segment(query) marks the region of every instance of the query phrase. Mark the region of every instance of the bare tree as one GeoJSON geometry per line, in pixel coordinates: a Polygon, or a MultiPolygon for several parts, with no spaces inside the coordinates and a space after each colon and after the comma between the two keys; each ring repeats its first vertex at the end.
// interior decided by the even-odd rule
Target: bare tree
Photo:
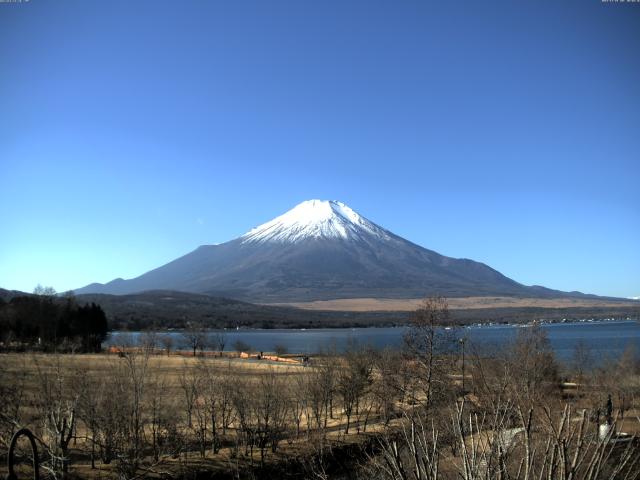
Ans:
{"type": "Polygon", "coordinates": [[[34,288],[33,293],[36,295],[44,297],[55,297],[57,294],[56,290],[52,287],[45,287],[40,284],[39,284],[34,288]]]}
{"type": "Polygon", "coordinates": [[[333,358],[325,357],[321,363],[314,365],[307,375],[309,375],[307,384],[308,388],[308,405],[317,430],[321,431],[323,437],[325,434],[325,430],[332,411],[332,401],[335,389],[335,374],[336,370],[333,358]]]}
{"type": "Polygon", "coordinates": [[[270,445],[273,452],[276,452],[279,441],[286,430],[288,405],[285,396],[286,389],[282,380],[272,368],[267,373],[260,376],[259,385],[259,394],[254,397],[254,417],[256,421],[255,434],[261,456],[261,464],[264,464],[265,452],[268,445],[270,445]]]}
{"type": "Polygon", "coordinates": [[[575,346],[572,358],[572,368],[575,373],[578,386],[580,389],[580,384],[585,381],[585,373],[591,369],[593,360],[592,352],[589,346],[581,338],[575,346]]]}
{"type": "Polygon", "coordinates": [[[416,380],[421,389],[422,398],[412,398],[413,401],[420,402],[427,408],[431,407],[435,397],[440,395],[447,384],[446,382],[443,356],[437,356],[442,349],[445,338],[439,331],[439,327],[450,324],[450,319],[447,300],[442,297],[431,297],[424,299],[412,316],[410,328],[405,337],[405,343],[418,368],[416,380]]]}
{"type": "Polygon", "coordinates": [[[206,343],[206,333],[202,325],[195,323],[189,323],[187,327],[182,334],[185,341],[190,348],[193,352],[194,357],[196,356],[198,350],[203,350],[206,343]]]}
{"type": "Polygon", "coordinates": [[[154,462],[158,463],[161,459],[161,455],[166,454],[176,455],[180,449],[180,443],[177,433],[177,419],[175,402],[166,393],[168,385],[166,376],[156,372],[149,376],[148,383],[148,398],[146,409],[148,420],[147,430],[149,431],[154,462]]]}
{"type": "Polygon", "coordinates": [[[245,449],[245,455],[249,455],[253,462],[253,450],[255,443],[255,429],[253,413],[252,397],[257,394],[253,385],[245,378],[240,377],[231,386],[231,399],[233,406],[237,425],[236,430],[236,445],[238,450],[243,445],[245,449]]]}
{"type": "Polygon", "coordinates": [[[302,419],[306,416],[307,425],[309,424],[310,418],[309,414],[308,397],[307,393],[308,391],[308,376],[305,371],[294,376],[291,382],[289,382],[287,391],[290,408],[290,413],[296,429],[296,438],[300,438],[302,419]]]}
{"type": "Polygon", "coordinates": [[[79,388],[78,417],[84,424],[87,435],[86,439],[90,444],[90,456],[91,468],[95,470],[96,450],[97,445],[98,447],[100,426],[99,424],[100,418],[99,410],[100,406],[99,402],[105,386],[103,379],[97,378],[94,374],[88,373],[82,376],[79,388]]]}
{"type": "Polygon", "coordinates": [[[195,421],[190,423],[192,429],[198,442],[199,451],[202,458],[206,455],[210,416],[211,410],[211,406],[208,401],[210,400],[207,389],[208,377],[207,373],[201,364],[191,368],[190,382],[182,388],[188,387],[193,395],[192,402],[192,415],[195,421]]]}
{"type": "Polygon", "coordinates": [[[183,404],[188,428],[193,428],[193,414],[195,405],[199,392],[201,379],[197,371],[185,361],[180,375],[179,382],[182,393],[183,404]]]}
{"type": "Polygon", "coordinates": [[[104,405],[105,409],[101,410],[106,417],[105,422],[107,439],[110,448],[109,459],[111,461],[111,455],[115,455],[117,472],[122,479],[130,479],[135,477],[144,460],[145,435],[146,423],[145,409],[149,383],[149,350],[140,353],[133,351],[124,352],[117,360],[110,372],[110,390],[105,392],[104,405]]]}
{"type": "Polygon", "coordinates": [[[128,405],[130,401],[130,393],[123,378],[120,376],[121,368],[118,360],[110,363],[109,368],[99,380],[99,387],[92,391],[97,419],[92,423],[95,428],[93,435],[93,443],[98,447],[101,460],[106,464],[110,464],[118,455],[121,446],[125,441],[129,431],[126,427],[128,423],[128,405]]]}
{"type": "Polygon", "coordinates": [[[445,478],[460,478],[464,480],[529,480],[545,478],[562,480],[585,479],[632,480],[640,476],[640,450],[630,442],[618,447],[611,432],[603,438],[590,428],[584,411],[576,415],[570,406],[565,406],[557,415],[546,409],[543,417],[531,417],[525,422],[511,424],[509,416],[504,414],[507,407],[482,415],[468,410],[464,401],[456,404],[451,419],[460,460],[449,460],[448,470],[456,470],[449,475],[442,469],[444,444],[433,422],[423,415],[407,415],[398,433],[385,436],[380,441],[382,452],[380,457],[373,458],[372,469],[381,479],[405,480],[410,478],[418,480],[433,480],[445,478]],[[538,439],[525,433],[537,431],[538,439]],[[531,452],[530,456],[523,455],[523,451],[531,452]]]}
{"type": "Polygon", "coordinates": [[[67,476],[70,461],[69,452],[69,446],[76,424],[76,415],[79,397],[76,390],[72,385],[73,380],[72,376],[66,376],[59,355],[56,355],[52,364],[44,365],[34,358],[38,376],[40,395],[36,398],[40,416],[43,422],[42,439],[49,456],[49,463],[42,466],[55,478],[67,476]]]}
{"type": "Polygon", "coordinates": [[[161,336],[161,341],[163,348],[165,351],[167,356],[169,356],[170,355],[174,345],[174,341],[173,337],[171,333],[167,333],[161,336]]]}
{"type": "Polygon", "coordinates": [[[212,435],[211,445],[212,453],[217,454],[220,444],[218,435],[218,431],[221,427],[223,414],[222,410],[224,394],[221,390],[224,388],[224,384],[219,375],[215,374],[212,370],[202,369],[204,377],[204,398],[205,404],[210,421],[210,427],[212,435]]]}
{"type": "Polygon", "coordinates": [[[220,425],[222,432],[222,436],[226,435],[227,431],[234,419],[233,400],[233,386],[236,380],[236,376],[232,370],[231,363],[229,360],[226,368],[220,372],[217,378],[217,381],[219,385],[218,392],[219,396],[218,403],[218,410],[220,414],[220,425]]]}
{"type": "Polygon", "coordinates": [[[226,334],[222,331],[218,331],[213,334],[212,343],[214,347],[219,353],[221,357],[227,342],[226,334]]]}
{"type": "Polygon", "coordinates": [[[549,395],[559,392],[559,369],[552,349],[545,330],[538,325],[520,328],[515,341],[507,351],[507,359],[506,366],[508,370],[509,384],[512,396],[525,402],[531,406],[549,398],[549,395]]]}
{"type": "Polygon", "coordinates": [[[389,422],[394,415],[396,410],[396,404],[404,401],[404,394],[408,389],[408,379],[406,363],[401,353],[392,349],[386,349],[374,358],[377,376],[372,386],[372,392],[377,404],[377,411],[381,414],[385,424],[389,422]]]}
{"type": "Polygon", "coordinates": [[[233,349],[239,353],[243,352],[247,352],[248,353],[252,351],[252,347],[248,344],[245,342],[241,340],[236,340],[233,344],[233,349]]]}
{"type": "Polygon", "coordinates": [[[278,356],[282,356],[288,353],[288,350],[286,346],[282,344],[278,344],[274,346],[274,351],[278,356]]]}
{"type": "Polygon", "coordinates": [[[640,362],[633,344],[629,344],[617,359],[610,359],[600,366],[596,372],[596,379],[595,384],[602,387],[591,392],[596,407],[601,407],[604,403],[606,396],[611,395],[616,408],[620,413],[620,417],[624,419],[625,414],[631,407],[640,395],[640,362]]]}
{"type": "Polygon", "coordinates": [[[359,415],[361,401],[372,382],[372,373],[373,365],[370,353],[363,350],[351,350],[347,351],[344,357],[344,364],[338,371],[338,379],[336,388],[342,400],[343,409],[346,419],[345,434],[349,433],[350,422],[353,414],[359,415]]]}
{"type": "Polygon", "coordinates": [[[149,331],[141,333],[139,340],[139,345],[146,351],[150,354],[154,354],[159,342],[158,336],[155,332],[149,331]]]}

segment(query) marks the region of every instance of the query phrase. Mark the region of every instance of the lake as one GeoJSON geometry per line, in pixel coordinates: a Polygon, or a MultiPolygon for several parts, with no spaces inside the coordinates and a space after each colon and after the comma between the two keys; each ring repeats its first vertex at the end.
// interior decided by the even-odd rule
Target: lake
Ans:
{"type": "MultiPolygon", "coordinates": [[[[226,341],[225,350],[233,350],[233,346],[236,341],[241,341],[249,345],[256,351],[272,352],[278,344],[285,347],[288,352],[311,354],[332,350],[343,351],[350,344],[366,345],[381,349],[386,347],[397,348],[402,346],[406,327],[393,328],[313,329],[304,330],[296,329],[258,329],[224,330],[226,341]]],[[[640,323],[632,320],[624,321],[591,321],[568,323],[543,324],[542,328],[546,331],[551,344],[558,358],[567,361],[571,359],[576,346],[580,341],[588,347],[595,363],[600,363],[609,358],[616,358],[629,346],[635,347],[636,352],[640,353],[640,323]]],[[[478,325],[451,329],[442,332],[459,338],[466,337],[470,348],[477,348],[489,352],[498,351],[515,338],[519,330],[526,327],[514,325],[478,325]]],[[[141,332],[113,332],[104,345],[137,344],[141,337],[141,332]]],[[[173,337],[173,349],[189,349],[181,331],[170,332],[156,332],[159,337],[169,335],[173,337]]]]}

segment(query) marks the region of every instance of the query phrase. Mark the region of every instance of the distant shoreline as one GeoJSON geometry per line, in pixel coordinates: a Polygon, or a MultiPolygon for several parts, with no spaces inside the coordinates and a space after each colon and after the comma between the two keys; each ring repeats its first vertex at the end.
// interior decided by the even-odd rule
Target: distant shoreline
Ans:
{"type": "MultiPolygon", "coordinates": [[[[590,319],[558,321],[548,320],[543,320],[519,323],[515,322],[509,323],[486,322],[466,324],[458,324],[438,325],[437,329],[446,329],[450,328],[455,329],[480,328],[495,327],[513,327],[515,328],[532,326],[537,324],[542,326],[561,325],[599,324],[610,323],[640,323],[640,318],[590,318],[590,319]]],[[[350,330],[393,329],[407,329],[411,327],[410,323],[398,325],[379,325],[348,327],[327,327],[307,328],[287,327],[269,328],[251,327],[229,328],[213,328],[204,327],[203,332],[265,332],[284,331],[293,333],[297,332],[329,330],[344,331],[350,330]]],[[[182,328],[168,328],[166,329],[124,330],[113,330],[108,333],[127,334],[138,334],[151,333],[166,334],[170,333],[181,334],[188,331],[188,329],[182,328]]]]}

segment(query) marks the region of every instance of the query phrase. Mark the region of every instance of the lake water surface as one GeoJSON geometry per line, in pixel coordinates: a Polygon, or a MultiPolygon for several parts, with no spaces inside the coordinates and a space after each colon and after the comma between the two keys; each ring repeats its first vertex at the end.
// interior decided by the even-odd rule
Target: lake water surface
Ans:
{"type": "MultiPolygon", "coordinates": [[[[407,328],[401,327],[393,328],[315,329],[304,330],[296,329],[257,329],[225,330],[226,345],[224,350],[233,350],[235,341],[241,341],[251,346],[254,351],[272,352],[278,344],[285,347],[288,352],[311,354],[332,350],[343,351],[350,344],[366,345],[381,349],[386,347],[401,348],[407,328]]],[[[632,346],[640,354],[640,323],[632,320],[624,321],[601,321],[546,324],[542,325],[558,358],[567,361],[571,359],[577,345],[581,342],[589,348],[594,363],[600,363],[609,358],[617,358],[627,347],[632,346]]],[[[526,327],[511,325],[485,325],[450,329],[442,332],[460,338],[465,337],[469,348],[479,348],[489,353],[498,351],[514,339],[520,329],[526,327]]],[[[113,332],[104,345],[138,344],[141,338],[141,332],[113,332]]],[[[158,338],[169,334],[173,339],[173,348],[188,349],[187,343],[181,331],[157,332],[158,338]]]]}

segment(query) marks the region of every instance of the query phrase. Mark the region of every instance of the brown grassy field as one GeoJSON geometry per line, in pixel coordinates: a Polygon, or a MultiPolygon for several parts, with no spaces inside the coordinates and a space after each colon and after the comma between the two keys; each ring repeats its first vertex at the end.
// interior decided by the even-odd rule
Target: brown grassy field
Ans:
{"type": "MultiPolygon", "coordinates": [[[[242,384],[245,389],[242,394],[255,400],[266,393],[260,390],[261,381],[268,377],[275,378],[279,385],[278,402],[288,402],[302,376],[309,374],[310,368],[302,365],[241,358],[234,355],[196,357],[180,354],[152,354],[147,357],[132,350],[133,357],[146,358],[144,374],[148,384],[142,411],[145,421],[149,422],[152,401],[162,397],[162,406],[175,421],[185,444],[181,446],[179,455],[164,452],[159,462],[147,461],[152,464],[157,463],[145,476],[165,476],[157,472],[180,476],[195,471],[217,471],[230,472],[235,468],[247,468],[261,463],[259,452],[256,448],[238,458],[236,442],[240,425],[237,417],[231,421],[226,435],[220,435],[221,448],[215,455],[211,453],[209,445],[202,455],[195,439],[200,425],[196,420],[196,414],[207,414],[204,406],[206,394],[203,382],[196,387],[194,383],[206,381],[202,375],[225,379],[229,388],[242,384]],[[185,400],[186,382],[194,381],[193,387],[202,389],[194,397],[193,426],[188,425],[185,400]],[[154,389],[151,384],[161,384],[161,389],[154,389]]],[[[125,361],[119,354],[70,354],[10,353],[0,355],[0,386],[19,389],[22,405],[19,424],[28,426],[41,438],[45,438],[42,413],[44,394],[58,383],[64,386],[61,396],[62,405],[83,394],[83,379],[93,379],[92,388],[103,379],[105,384],[110,384],[121,369],[125,361]]],[[[315,421],[308,409],[300,418],[298,435],[290,419],[277,452],[269,452],[266,458],[268,464],[277,464],[291,458],[313,454],[316,445],[309,443],[309,429],[314,429],[315,421]]],[[[96,462],[97,468],[92,470],[88,456],[90,432],[85,421],[76,422],[71,451],[73,462],[72,473],[83,478],[100,478],[118,475],[114,463],[96,462]]],[[[379,429],[378,420],[372,418],[365,426],[351,418],[352,431],[347,435],[344,431],[345,417],[337,401],[324,421],[324,437],[335,445],[356,445],[366,440],[365,430],[372,433],[379,429]]],[[[151,427],[147,426],[142,429],[146,438],[151,436],[151,427]]],[[[115,403],[104,403],[113,407],[118,403],[117,393],[113,392],[115,403]]],[[[0,465],[0,475],[6,473],[4,465],[0,465]]]]}
{"type": "MultiPolygon", "coordinates": [[[[544,299],[534,298],[497,297],[464,297],[460,298],[447,298],[450,310],[514,308],[534,307],[541,308],[569,308],[584,307],[589,308],[612,307],[640,307],[640,302],[634,301],[567,298],[544,299]]],[[[352,298],[305,302],[281,303],[271,305],[289,306],[311,310],[364,312],[371,311],[414,311],[423,300],[419,298],[409,299],[375,298],[352,298]]]]}

